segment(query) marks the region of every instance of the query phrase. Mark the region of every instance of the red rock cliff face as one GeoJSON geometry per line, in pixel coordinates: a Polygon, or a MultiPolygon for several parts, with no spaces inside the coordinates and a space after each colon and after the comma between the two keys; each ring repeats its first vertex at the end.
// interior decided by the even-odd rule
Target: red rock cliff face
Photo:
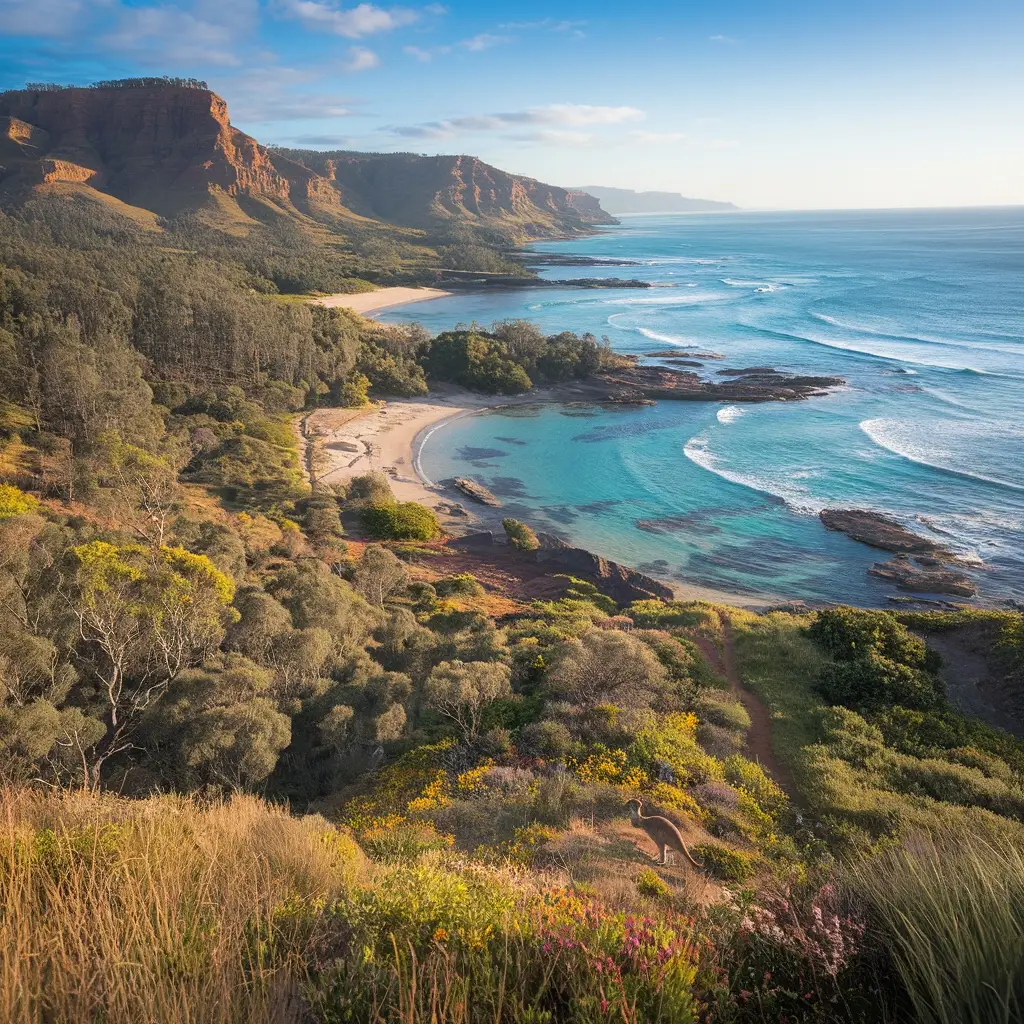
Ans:
{"type": "Polygon", "coordinates": [[[0,193],[12,194],[33,186],[67,183],[99,190],[136,207],[167,215],[202,207],[218,189],[229,195],[256,197],[310,213],[357,214],[410,227],[427,228],[452,220],[503,228],[513,235],[540,237],[587,231],[591,225],[615,223],[591,197],[505,172],[470,156],[423,157],[413,154],[318,153],[298,150],[268,150],[230,124],[226,102],[211,91],[166,85],[156,87],[17,91],[0,94],[0,193]]]}
{"type": "Polygon", "coordinates": [[[283,154],[334,183],[345,206],[365,215],[417,227],[428,227],[442,220],[506,223],[535,236],[580,232],[595,224],[616,223],[591,197],[505,172],[471,156],[421,156],[410,154],[379,154],[343,152],[321,153],[292,150],[274,154],[275,161],[283,154]]]}
{"type": "Polygon", "coordinates": [[[0,118],[11,118],[46,133],[45,151],[27,145],[17,165],[7,164],[8,178],[13,170],[25,185],[46,180],[84,181],[131,204],[163,212],[182,208],[202,199],[214,185],[231,194],[248,193],[287,199],[290,185],[275,169],[262,145],[230,125],[225,101],[210,91],[169,87],[132,89],[72,89],[53,92],[15,91],[0,96],[0,118]]]}

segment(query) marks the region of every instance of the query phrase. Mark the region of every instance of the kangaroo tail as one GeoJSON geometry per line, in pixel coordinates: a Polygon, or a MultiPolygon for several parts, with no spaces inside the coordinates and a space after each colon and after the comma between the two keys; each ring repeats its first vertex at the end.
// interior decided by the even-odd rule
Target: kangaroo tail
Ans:
{"type": "Polygon", "coordinates": [[[701,869],[705,866],[696,860],[691,854],[685,844],[683,844],[682,849],[685,855],[690,862],[696,867],[701,869]]]}

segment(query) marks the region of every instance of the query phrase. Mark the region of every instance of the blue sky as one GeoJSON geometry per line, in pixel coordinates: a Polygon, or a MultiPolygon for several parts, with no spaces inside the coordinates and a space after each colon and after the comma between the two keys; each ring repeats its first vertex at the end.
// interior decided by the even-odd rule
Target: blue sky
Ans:
{"type": "Polygon", "coordinates": [[[1024,203],[1024,2],[1003,0],[968,2],[901,0],[739,2],[466,2],[390,4],[302,0],[0,0],[0,88],[19,88],[27,81],[86,83],[97,79],[163,73],[203,78],[228,100],[233,123],[264,142],[319,148],[469,152],[507,169],[562,185],[595,184],[676,191],[751,207],[824,208],[1024,203]]]}

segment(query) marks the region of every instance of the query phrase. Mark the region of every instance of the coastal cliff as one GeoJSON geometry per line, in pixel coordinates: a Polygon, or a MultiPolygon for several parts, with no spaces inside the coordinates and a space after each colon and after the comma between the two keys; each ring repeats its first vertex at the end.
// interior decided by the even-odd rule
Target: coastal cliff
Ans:
{"type": "Polygon", "coordinates": [[[496,229],[507,237],[521,239],[586,233],[595,225],[616,224],[593,197],[500,170],[475,157],[463,155],[423,157],[412,154],[328,153],[267,148],[231,124],[226,100],[207,88],[169,83],[128,86],[17,90],[0,94],[0,195],[8,204],[44,191],[77,192],[98,200],[107,197],[164,217],[203,210],[217,212],[216,226],[235,228],[267,208],[292,216],[313,216],[318,223],[387,222],[401,227],[432,230],[457,222],[496,229]]]}
{"type": "Polygon", "coordinates": [[[273,158],[304,166],[335,185],[347,207],[365,216],[426,229],[441,221],[462,221],[518,230],[530,237],[579,233],[597,225],[617,224],[593,197],[582,192],[552,186],[527,177],[510,174],[469,155],[425,156],[408,153],[386,154],[337,151],[327,152],[282,149],[273,151],[273,158]]]}
{"type": "Polygon", "coordinates": [[[0,185],[4,192],[50,184],[85,184],[131,205],[168,215],[203,204],[214,189],[232,196],[245,194],[287,201],[292,184],[275,168],[263,146],[230,124],[226,101],[208,90],[169,85],[145,88],[81,88],[52,91],[15,91],[0,95],[0,125],[3,160],[0,185]]]}

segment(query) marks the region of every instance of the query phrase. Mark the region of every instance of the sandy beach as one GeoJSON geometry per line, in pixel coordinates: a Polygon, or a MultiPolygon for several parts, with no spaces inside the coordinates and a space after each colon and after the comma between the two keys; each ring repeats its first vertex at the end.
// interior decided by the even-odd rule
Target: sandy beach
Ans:
{"type": "Polygon", "coordinates": [[[471,524],[481,525],[485,519],[489,528],[495,519],[500,529],[500,514],[488,516],[484,512],[501,512],[471,505],[468,499],[462,500],[422,475],[416,461],[420,446],[439,425],[453,418],[493,406],[494,399],[456,389],[432,391],[428,397],[412,399],[393,399],[362,409],[319,409],[308,415],[302,423],[305,439],[319,438],[323,454],[316,476],[318,481],[329,485],[338,484],[371,471],[379,471],[388,476],[393,491],[399,500],[419,502],[435,510],[445,526],[456,531],[471,524]],[[436,506],[446,506],[456,501],[466,509],[466,516],[452,516],[436,506]]]}
{"type": "MultiPolygon", "coordinates": [[[[322,454],[316,476],[320,484],[339,484],[375,470],[385,474],[398,501],[416,501],[434,510],[445,529],[453,535],[484,529],[501,534],[502,509],[483,506],[425,476],[418,462],[419,450],[437,428],[455,418],[497,406],[551,400],[554,395],[537,393],[498,400],[456,388],[437,390],[420,399],[393,399],[360,409],[329,408],[317,410],[305,417],[299,424],[304,446],[317,437],[322,454]],[[451,515],[451,505],[461,506],[465,514],[451,515]]],[[[740,607],[759,607],[779,601],[768,595],[746,595],[729,593],[673,580],[665,580],[682,600],[708,600],[740,607]]]]}
{"type": "Polygon", "coordinates": [[[364,315],[401,305],[431,300],[445,297],[453,293],[441,289],[431,288],[397,287],[387,287],[368,292],[332,294],[312,300],[317,304],[330,308],[343,307],[364,315]]]}

